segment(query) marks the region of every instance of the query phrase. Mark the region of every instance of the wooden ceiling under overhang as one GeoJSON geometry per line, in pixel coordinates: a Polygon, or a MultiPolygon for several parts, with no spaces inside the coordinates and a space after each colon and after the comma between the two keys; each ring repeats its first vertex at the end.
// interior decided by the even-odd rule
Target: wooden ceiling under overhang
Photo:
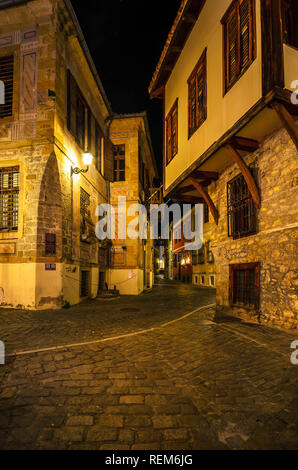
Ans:
{"type": "Polygon", "coordinates": [[[213,146],[178,177],[167,190],[165,194],[165,201],[196,204],[204,203],[208,206],[217,225],[219,216],[217,208],[208,193],[208,187],[219,178],[221,173],[235,162],[245,179],[257,209],[260,207],[260,194],[250,171],[245,162],[245,155],[254,152],[259,148],[259,144],[274,129],[278,129],[282,125],[286,128],[298,150],[298,127],[292,116],[298,116],[297,106],[291,104],[291,93],[287,90],[276,89],[274,93],[270,93],[268,97],[260,102],[254,112],[250,111],[239,123],[217,142],[213,146]]]}
{"type": "Polygon", "coordinates": [[[149,87],[149,93],[151,98],[162,98],[164,87],[168,80],[173,70],[189,36],[195,24],[206,1],[207,0],[184,0],[181,6],[165,46],[151,83],[149,87]],[[185,4],[183,9],[184,2],[185,4]]]}

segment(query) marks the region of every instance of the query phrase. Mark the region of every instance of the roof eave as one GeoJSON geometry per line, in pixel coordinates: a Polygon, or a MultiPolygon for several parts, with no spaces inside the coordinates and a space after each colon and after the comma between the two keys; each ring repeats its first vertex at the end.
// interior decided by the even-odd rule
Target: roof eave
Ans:
{"type": "Polygon", "coordinates": [[[173,25],[169,34],[165,45],[148,90],[151,98],[162,97],[163,89],[167,82],[179,58],[187,40],[193,29],[201,12],[206,0],[183,0],[173,25]]]}

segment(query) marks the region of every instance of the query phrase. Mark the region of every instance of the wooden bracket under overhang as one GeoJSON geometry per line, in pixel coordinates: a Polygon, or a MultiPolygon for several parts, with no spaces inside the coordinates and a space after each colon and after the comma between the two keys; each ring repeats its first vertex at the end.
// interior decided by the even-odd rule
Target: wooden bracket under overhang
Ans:
{"type": "Polygon", "coordinates": [[[260,208],[261,202],[259,191],[257,187],[254,179],[248,167],[236,149],[230,144],[226,144],[225,147],[235,162],[238,166],[247,184],[249,190],[251,194],[253,200],[255,204],[258,209],[260,208]]]}
{"type": "Polygon", "coordinates": [[[209,195],[205,190],[201,183],[190,177],[188,180],[191,184],[198,192],[201,196],[208,206],[211,213],[216,224],[217,226],[219,219],[219,215],[217,210],[212,200],[209,195]]]}
{"type": "Polygon", "coordinates": [[[273,102],[271,105],[274,110],[275,110],[287,131],[291,138],[298,151],[298,127],[293,117],[287,109],[282,103],[278,102],[273,102]]]}

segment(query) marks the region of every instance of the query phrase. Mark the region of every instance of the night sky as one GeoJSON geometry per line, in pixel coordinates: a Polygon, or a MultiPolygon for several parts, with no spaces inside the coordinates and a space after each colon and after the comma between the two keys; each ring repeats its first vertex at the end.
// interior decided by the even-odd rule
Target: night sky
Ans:
{"type": "Polygon", "coordinates": [[[115,113],[129,113],[147,111],[155,154],[161,175],[162,159],[162,100],[149,100],[148,89],[149,85],[171,27],[178,11],[181,0],[72,0],[72,4],[76,13],[105,90],[115,113]]]}

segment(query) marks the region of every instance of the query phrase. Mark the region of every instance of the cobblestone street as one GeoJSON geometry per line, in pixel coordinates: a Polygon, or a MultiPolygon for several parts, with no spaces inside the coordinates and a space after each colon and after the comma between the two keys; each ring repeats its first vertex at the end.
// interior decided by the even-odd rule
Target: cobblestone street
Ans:
{"type": "Polygon", "coordinates": [[[231,449],[298,449],[298,367],[290,364],[291,342],[298,339],[298,332],[285,332],[223,316],[216,315],[213,306],[215,300],[214,291],[168,281],[161,281],[152,291],[137,298],[125,297],[111,301],[90,301],[67,310],[39,312],[0,310],[0,338],[6,345],[6,365],[0,367],[0,449],[150,449],[154,450],[231,449]]]}

